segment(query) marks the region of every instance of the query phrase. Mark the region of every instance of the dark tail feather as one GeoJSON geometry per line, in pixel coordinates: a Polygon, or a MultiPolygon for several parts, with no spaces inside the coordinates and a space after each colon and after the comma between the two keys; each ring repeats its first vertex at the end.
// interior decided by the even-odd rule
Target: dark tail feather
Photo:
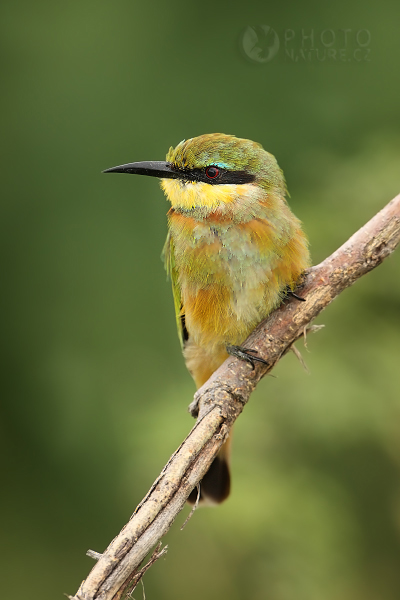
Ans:
{"type": "MultiPolygon", "coordinates": [[[[230,490],[230,467],[229,469],[231,438],[228,438],[220,450],[200,484],[200,502],[203,504],[210,504],[221,503],[229,496],[230,490]]],[[[195,488],[188,497],[188,502],[192,504],[196,502],[198,494],[197,488],[195,488]]]]}

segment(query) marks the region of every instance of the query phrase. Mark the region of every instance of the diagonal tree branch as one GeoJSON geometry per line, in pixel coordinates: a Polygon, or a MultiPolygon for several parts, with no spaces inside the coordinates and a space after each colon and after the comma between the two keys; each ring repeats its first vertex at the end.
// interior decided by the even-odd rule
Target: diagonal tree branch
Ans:
{"type": "MultiPolygon", "coordinates": [[[[157,479],[128,522],[102,555],[89,551],[98,561],[72,600],[116,600],[122,597],[124,591],[134,579],[138,580],[138,568],[146,556],[168,530],[191,492],[205,474],[259,380],[267,374],[290,348],[295,341],[305,334],[312,320],[346,288],[377,266],[392,253],[400,242],[400,195],[398,195],[342,246],[323,262],[307,271],[299,294],[305,298],[305,303],[294,300],[285,303],[268,317],[249,337],[244,345],[258,351],[260,355],[268,361],[268,366],[258,363],[253,371],[251,365],[230,357],[196,393],[190,408],[193,415],[198,417],[195,426],[170,459],[157,479]]],[[[158,558],[154,553],[150,563],[158,558]]]]}

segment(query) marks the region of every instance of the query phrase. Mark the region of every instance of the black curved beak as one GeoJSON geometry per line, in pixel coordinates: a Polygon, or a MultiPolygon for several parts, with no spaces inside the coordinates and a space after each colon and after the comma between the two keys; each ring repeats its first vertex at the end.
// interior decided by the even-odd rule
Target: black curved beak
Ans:
{"type": "Polygon", "coordinates": [[[182,177],[182,173],[177,170],[173,170],[170,163],[162,161],[145,161],[141,162],[129,163],[104,170],[103,173],[122,173],[144,175],[162,178],[176,178],[178,179],[182,177]]]}

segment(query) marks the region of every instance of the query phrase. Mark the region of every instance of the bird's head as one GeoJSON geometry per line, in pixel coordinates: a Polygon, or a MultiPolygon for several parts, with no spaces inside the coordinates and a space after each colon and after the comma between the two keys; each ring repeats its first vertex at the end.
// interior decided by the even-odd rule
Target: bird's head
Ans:
{"type": "Polygon", "coordinates": [[[284,177],[274,157],[263,149],[261,145],[253,141],[229,135],[215,133],[203,135],[180,142],[175,148],[170,147],[165,161],[154,161],[131,163],[109,169],[104,172],[113,172],[148,175],[160,178],[162,187],[174,208],[184,210],[192,210],[196,208],[214,210],[220,206],[230,204],[239,198],[248,197],[256,197],[261,194],[270,193],[284,196],[286,191],[284,177]]]}

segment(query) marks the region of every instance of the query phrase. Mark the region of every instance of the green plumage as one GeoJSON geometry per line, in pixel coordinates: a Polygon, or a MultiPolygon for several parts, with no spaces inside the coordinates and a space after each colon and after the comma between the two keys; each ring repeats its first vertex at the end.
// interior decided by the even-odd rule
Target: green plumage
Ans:
{"type": "Polygon", "coordinates": [[[275,157],[263,149],[261,144],[248,140],[225,134],[216,133],[203,135],[180,142],[175,148],[171,147],[166,157],[167,161],[182,169],[204,168],[210,165],[215,165],[232,170],[243,170],[256,176],[258,184],[266,189],[273,187],[279,187],[284,196],[286,188],[283,174],[276,161],[275,157]]]}

